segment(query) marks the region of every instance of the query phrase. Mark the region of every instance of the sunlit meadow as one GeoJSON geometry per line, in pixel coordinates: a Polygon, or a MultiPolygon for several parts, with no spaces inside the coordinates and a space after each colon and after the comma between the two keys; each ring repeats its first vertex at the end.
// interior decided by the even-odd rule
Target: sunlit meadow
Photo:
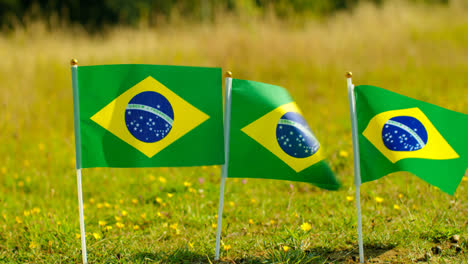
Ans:
{"type": "MultiPolygon", "coordinates": [[[[43,23],[30,23],[26,26],[0,35],[0,263],[80,263],[81,255],[75,169],[71,79],[69,61],[77,57],[80,65],[136,63],[205,66],[218,66],[233,72],[234,77],[276,84],[287,88],[296,100],[327,154],[329,162],[344,186],[337,192],[324,191],[308,184],[283,181],[248,179],[227,179],[220,261],[227,263],[341,263],[357,261],[357,240],[351,140],[345,73],[352,70],[354,84],[371,84],[464,113],[468,112],[468,5],[463,1],[455,1],[447,6],[418,6],[393,2],[380,8],[365,4],[348,13],[340,13],[321,20],[280,21],[272,17],[260,19],[247,15],[220,15],[213,24],[184,23],[183,18],[156,28],[116,28],[104,35],[89,35],[75,27],[57,25],[54,30],[47,30],[43,23]]],[[[83,189],[89,263],[213,263],[220,177],[220,166],[191,168],[101,169],[83,169],[83,189]]],[[[405,263],[423,261],[434,263],[468,263],[468,179],[466,174],[454,196],[450,196],[409,174],[396,173],[375,182],[364,184],[361,189],[364,242],[367,258],[371,261],[405,263]],[[453,235],[459,235],[459,241],[452,244],[453,235]]]]}

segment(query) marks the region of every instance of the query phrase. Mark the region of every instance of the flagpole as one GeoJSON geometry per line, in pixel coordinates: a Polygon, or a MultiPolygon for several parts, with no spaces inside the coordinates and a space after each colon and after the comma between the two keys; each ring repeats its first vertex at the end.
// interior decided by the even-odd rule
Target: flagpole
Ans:
{"type": "Polygon", "coordinates": [[[225,158],[225,162],[221,168],[221,176],[220,191],[218,212],[217,227],[216,237],[215,254],[215,260],[219,260],[220,245],[221,233],[222,219],[224,198],[225,182],[228,172],[229,150],[230,123],[231,113],[231,99],[232,77],[232,73],[228,71],[225,74],[225,89],[224,124],[224,142],[225,158]]]}
{"type": "Polygon", "coordinates": [[[83,202],[82,194],[81,173],[81,169],[77,169],[77,181],[78,191],[79,211],[80,230],[81,236],[82,254],[83,264],[87,264],[87,253],[86,248],[85,227],[84,219],[83,202]]]}
{"type": "Polygon", "coordinates": [[[74,118],[75,126],[74,124],[75,132],[75,149],[76,165],[77,181],[77,185],[79,208],[79,217],[81,237],[82,254],[82,258],[83,264],[87,264],[87,254],[86,247],[85,228],[84,218],[83,203],[82,190],[81,171],[81,143],[79,127],[80,123],[79,112],[78,81],[77,74],[78,61],[76,59],[72,59],[70,65],[71,63],[72,82],[74,105],[74,118]]]}
{"type": "Polygon", "coordinates": [[[360,201],[360,187],[361,183],[360,166],[360,159],[359,148],[358,133],[356,111],[354,90],[354,86],[352,83],[352,75],[351,71],[346,73],[348,94],[351,118],[352,134],[354,165],[354,180],[356,192],[356,199],[357,219],[358,233],[359,255],[360,263],[364,263],[364,255],[362,233],[361,208],[360,201]]]}

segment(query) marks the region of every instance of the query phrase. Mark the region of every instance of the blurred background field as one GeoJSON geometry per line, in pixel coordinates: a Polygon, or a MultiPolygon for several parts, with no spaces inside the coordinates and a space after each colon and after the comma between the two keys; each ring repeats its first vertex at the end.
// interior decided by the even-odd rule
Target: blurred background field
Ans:
{"type": "MultiPolygon", "coordinates": [[[[344,185],[338,192],[324,191],[305,183],[250,179],[227,179],[222,241],[222,261],[228,263],[353,263],[357,255],[357,241],[351,139],[345,72],[352,71],[354,84],[370,84],[468,114],[468,3],[464,1],[309,1],[230,1],[182,1],[177,5],[135,0],[138,5],[125,7],[125,0],[109,7],[81,8],[79,17],[74,17],[75,1],[37,1],[35,5],[16,6],[16,2],[1,0],[0,7],[2,29],[0,42],[0,263],[77,263],[81,261],[76,187],[70,59],[77,58],[80,65],[136,63],[202,66],[217,66],[233,72],[234,77],[276,84],[287,88],[300,106],[307,121],[328,154],[330,164],[344,185]]],[[[220,173],[220,167],[195,168],[91,169],[82,171],[88,251],[90,263],[213,263],[220,173]]],[[[455,195],[451,197],[410,174],[396,173],[361,187],[364,240],[367,257],[371,262],[404,263],[423,261],[434,263],[468,263],[468,174],[464,177],[455,195]],[[451,244],[450,237],[459,234],[459,241],[451,244]],[[437,254],[431,249],[437,246],[442,250],[437,254]]]]}

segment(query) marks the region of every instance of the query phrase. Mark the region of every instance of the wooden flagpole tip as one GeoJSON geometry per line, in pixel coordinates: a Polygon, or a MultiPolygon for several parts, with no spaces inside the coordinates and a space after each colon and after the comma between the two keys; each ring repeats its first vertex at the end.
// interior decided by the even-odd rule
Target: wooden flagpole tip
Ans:
{"type": "Polygon", "coordinates": [[[225,77],[228,78],[232,78],[232,72],[228,71],[225,72],[225,77]]]}
{"type": "Polygon", "coordinates": [[[345,76],[347,77],[345,78],[351,78],[352,76],[352,72],[346,72],[345,76]]]}
{"type": "Polygon", "coordinates": [[[78,60],[74,58],[70,61],[71,66],[79,65],[78,64],[78,60]]]}

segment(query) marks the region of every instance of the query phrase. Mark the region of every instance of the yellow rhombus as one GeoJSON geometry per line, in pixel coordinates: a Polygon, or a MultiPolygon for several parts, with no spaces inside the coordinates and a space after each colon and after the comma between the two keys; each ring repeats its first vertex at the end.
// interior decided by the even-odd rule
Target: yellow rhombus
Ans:
{"type": "Polygon", "coordinates": [[[437,160],[454,159],[460,157],[447,142],[437,130],[431,122],[419,108],[410,108],[408,109],[394,110],[381,113],[375,116],[370,120],[368,125],[362,134],[389,160],[393,163],[403,159],[409,158],[432,159],[437,160]],[[424,147],[415,151],[393,151],[387,148],[384,144],[381,133],[384,126],[388,120],[397,116],[408,116],[413,117],[420,121],[427,130],[428,140],[424,147]]]}
{"type": "Polygon", "coordinates": [[[207,120],[210,117],[184,100],[165,86],[150,76],[149,76],[119,96],[98,112],[91,117],[92,120],[122,140],[135,148],[150,158],[207,120]],[[174,118],[171,130],[164,138],[157,142],[149,143],[141,141],[134,137],[128,130],[125,121],[125,112],[127,105],[132,98],[138,94],[147,91],[153,91],[158,93],[165,97],[170,103],[173,109],[174,114],[174,118]]]}
{"type": "Polygon", "coordinates": [[[298,113],[302,115],[295,102],[293,102],[278,107],[241,129],[241,130],[284,162],[295,171],[299,172],[324,159],[321,148],[319,148],[317,152],[311,156],[306,158],[297,158],[289,155],[281,149],[277,141],[276,134],[276,127],[278,122],[285,113],[292,112],[298,113]]]}

